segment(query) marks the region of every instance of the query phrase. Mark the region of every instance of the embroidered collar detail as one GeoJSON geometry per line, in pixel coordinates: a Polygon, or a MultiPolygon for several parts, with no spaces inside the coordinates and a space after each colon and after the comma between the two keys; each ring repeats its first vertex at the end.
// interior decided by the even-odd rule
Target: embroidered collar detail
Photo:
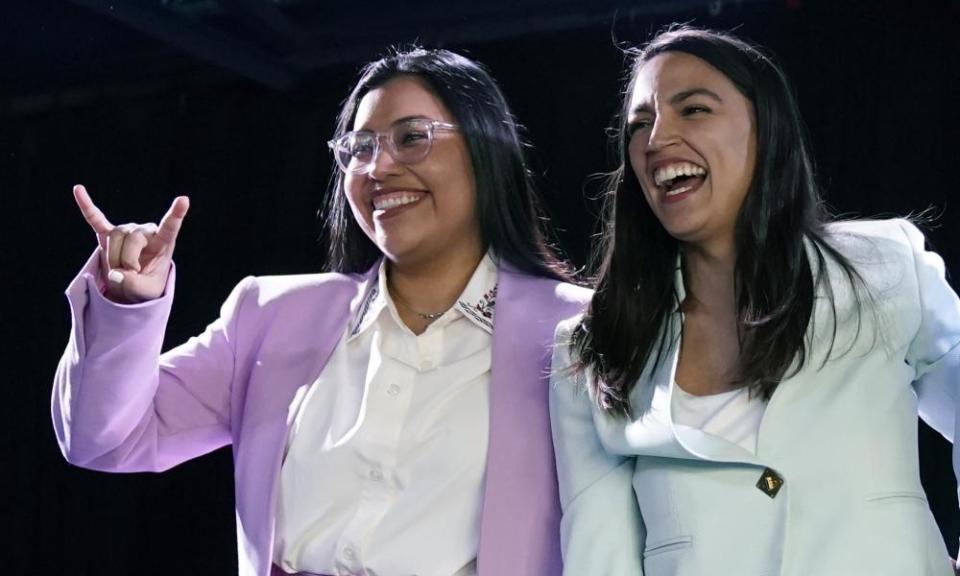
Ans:
{"type": "MultiPolygon", "coordinates": [[[[437,326],[445,324],[444,319],[449,317],[450,312],[458,312],[484,331],[492,333],[498,287],[498,268],[489,252],[480,262],[454,306],[436,321],[437,326]]],[[[386,289],[386,265],[384,260],[380,266],[377,274],[368,281],[367,291],[357,309],[348,338],[353,338],[371,326],[383,311],[393,309],[393,304],[386,289]]]]}
{"type": "Polygon", "coordinates": [[[496,303],[498,284],[495,284],[492,288],[483,294],[479,300],[472,303],[464,300],[458,300],[457,307],[462,313],[487,331],[492,333],[493,325],[493,320],[496,303]]]}
{"type": "Polygon", "coordinates": [[[372,303],[377,300],[380,291],[378,282],[375,277],[369,284],[367,291],[358,309],[353,321],[353,325],[349,335],[352,337],[360,333],[362,328],[364,328],[376,318],[376,314],[368,314],[372,303]],[[370,322],[363,322],[370,318],[370,322]]]}

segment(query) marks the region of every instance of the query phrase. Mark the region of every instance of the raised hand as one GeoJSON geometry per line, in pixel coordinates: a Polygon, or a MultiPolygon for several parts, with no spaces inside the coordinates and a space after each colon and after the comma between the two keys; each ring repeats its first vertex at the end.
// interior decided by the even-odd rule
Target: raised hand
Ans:
{"type": "Polygon", "coordinates": [[[114,301],[122,303],[135,303],[155,299],[162,295],[168,278],[173,250],[184,218],[189,208],[189,198],[185,196],[177,197],[159,224],[126,224],[114,226],[92,201],[84,186],[78,185],[72,189],[78,206],[85,219],[97,235],[101,258],[101,271],[106,296],[114,301]]]}

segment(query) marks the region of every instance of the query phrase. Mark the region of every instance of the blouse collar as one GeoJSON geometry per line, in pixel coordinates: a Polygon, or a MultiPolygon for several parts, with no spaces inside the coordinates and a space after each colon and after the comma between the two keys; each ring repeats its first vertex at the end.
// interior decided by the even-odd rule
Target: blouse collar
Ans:
{"type": "MultiPolygon", "coordinates": [[[[492,334],[498,284],[498,269],[492,255],[488,252],[480,261],[463,291],[453,306],[434,322],[429,327],[442,327],[462,315],[485,332],[492,334]]],[[[387,287],[386,258],[380,262],[376,275],[368,283],[365,295],[351,323],[350,339],[357,337],[368,329],[386,311],[399,325],[403,325],[396,308],[395,301],[390,295],[387,287]]]]}

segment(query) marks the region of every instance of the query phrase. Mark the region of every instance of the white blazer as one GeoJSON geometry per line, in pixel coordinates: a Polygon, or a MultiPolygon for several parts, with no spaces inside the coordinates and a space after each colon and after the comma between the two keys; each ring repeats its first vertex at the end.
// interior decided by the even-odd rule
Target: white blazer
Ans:
{"type": "MultiPolygon", "coordinates": [[[[658,368],[647,367],[631,396],[633,419],[615,419],[598,412],[585,389],[585,378],[562,368],[571,362],[567,342],[579,318],[571,319],[558,327],[551,398],[551,412],[562,508],[561,542],[566,576],[703,576],[952,576],[947,552],[921,486],[918,467],[917,414],[952,442],[957,427],[956,408],[960,378],[960,302],[946,281],[942,258],[925,250],[923,234],[905,220],[836,223],[828,227],[830,242],[851,260],[869,288],[858,331],[854,296],[839,267],[831,261],[826,265],[837,303],[836,337],[831,358],[823,363],[835,322],[821,287],[816,300],[808,359],[802,370],[781,382],[769,402],[759,429],[756,455],[709,433],[673,422],[670,409],[680,338],[681,312],[675,311],[669,352],[658,368]],[[757,486],[772,487],[767,470],[784,481],[773,497],[757,486]]],[[[955,447],[953,461],[955,472],[960,461],[955,447]]]]}

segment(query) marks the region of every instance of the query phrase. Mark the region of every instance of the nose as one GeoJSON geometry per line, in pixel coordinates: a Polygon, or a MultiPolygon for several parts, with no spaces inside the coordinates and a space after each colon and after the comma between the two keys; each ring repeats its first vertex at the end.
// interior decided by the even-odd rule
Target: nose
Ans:
{"type": "Polygon", "coordinates": [[[672,118],[664,114],[660,114],[655,119],[648,136],[648,151],[655,152],[662,150],[671,145],[678,143],[680,139],[676,123],[672,118]]]}
{"type": "Polygon", "coordinates": [[[388,176],[398,174],[401,169],[401,164],[395,160],[388,146],[384,142],[381,135],[374,157],[371,161],[371,165],[368,175],[375,180],[382,180],[388,176]]]}

